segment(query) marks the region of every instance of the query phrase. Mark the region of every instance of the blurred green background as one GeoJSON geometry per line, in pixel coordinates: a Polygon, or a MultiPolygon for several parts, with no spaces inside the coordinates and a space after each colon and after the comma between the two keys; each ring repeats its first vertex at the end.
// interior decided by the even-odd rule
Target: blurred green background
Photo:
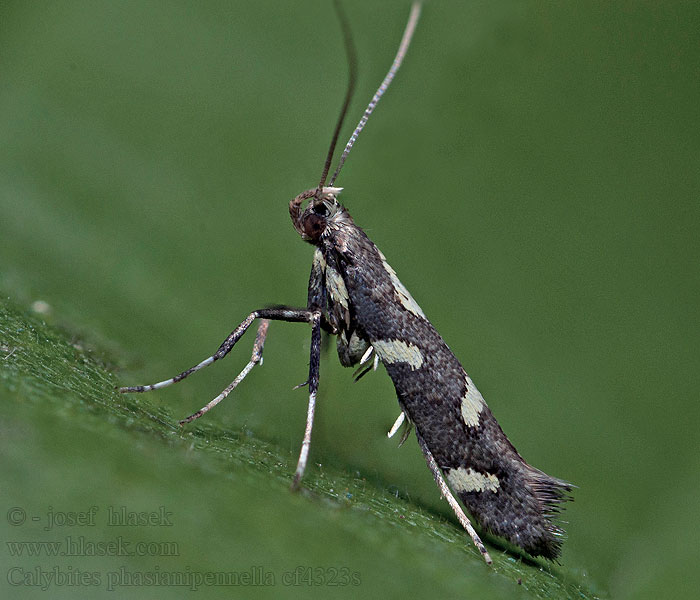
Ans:
{"type": "MultiPolygon", "coordinates": [[[[178,540],[182,557],[139,561],[92,557],[59,563],[102,572],[127,564],[132,569],[244,570],[259,564],[278,573],[298,565],[347,567],[363,577],[360,588],[205,588],[199,595],[237,597],[293,595],[399,597],[411,594],[510,596],[530,593],[471,561],[467,537],[457,535],[448,551],[401,526],[383,529],[360,515],[286,493],[304,427],[306,395],[290,388],[306,378],[309,332],[303,325],[271,324],[263,365],[229,400],[181,435],[164,425],[190,414],[225,387],[249,357],[252,336],[225,361],[173,388],[132,400],[112,394],[112,385],[148,383],[171,376],[209,355],[250,310],[274,303],[304,305],[312,252],[291,227],[286,205],[295,194],[316,184],[344,89],[346,68],[336,20],[329,1],[271,2],[3,2],[0,15],[0,289],[9,306],[40,309],[25,332],[57,324],[76,342],[79,359],[117,373],[117,378],[95,374],[89,394],[77,383],[59,392],[38,382],[56,373],[37,333],[34,350],[47,371],[13,368],[24,352],[13,307],[0,334],[3,463],[0,493],[3,539],[45,539],[39,526],[10,527],[4,513],[14,505],[35,514],[122,505],[138,511],[165,505],[175,515],[173,530],[130,529],[124,536],[178,540]],[[207,433],[262,440],[287,460],[269,481],[258,472],[207,451],[207,433]],[[19,371],[35,383],[17,384],[19,371]]],[[[698,586],[700,358],[698,323],[700,191],[700,6],[691,2],[433,2],[428,2],[404,67],[360,138],[342,173],[343,201],[385,255],[482,391],[506,433],[529,463],[580,486],[565,514],[568,537],[557,577],[618,598],[682,597],[698,586]]],[[[385,434],[398,413],[393,387],[381,369],[355,385],[330,348],[322,363],[320,399],[312,449],[311,483],[328,467],[407,500],[413,508],[454,521],[437,491],[413,438],[400,450],[385,434]]],[[[408,2],[346,2],[359,53],[360,79],[344,142],[392,60],[407,15],[408,2]]],[[[189,594],[188,590],[134,587],[119,591],[126,597],[189,594]]],[[[2,565],[53,568],[51,558],[19,560],[2,547],[2,565]]],[[[53,587],[51,597],[97,597],[104,589],[53,587]]],[[[44,597],[40,589],[8,585],[3,568],[2,587],[16,596],[44,597]]],[[[88,535],[112,538],[115,533],[99,528],[88,535]]]]}

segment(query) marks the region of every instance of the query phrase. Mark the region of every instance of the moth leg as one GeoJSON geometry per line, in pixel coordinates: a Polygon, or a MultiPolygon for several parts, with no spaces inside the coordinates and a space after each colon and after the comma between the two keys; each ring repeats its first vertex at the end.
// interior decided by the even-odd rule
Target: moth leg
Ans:
{"type": "Polygon", "coordinates": [[[262,319],[259,326],[252,352],[250,360],[244,368],[228,387],[226,387],[220,394],[199,410],[179,422],[181,426],[191,422],[200,417],[211,409],[230,394],[252,369],[258,363],[262,364],[263,359],[262,354],[269,324],[268,319],[262,319]]]}
{"type": "Polygon", "coordinates": [[[216,353],[196,365],[172,378],[151,385],[127,387],[121,387],[118,391],[122,393],[145,392],[163,388],[183,380],[193,373],[200,370],[216,361],[225,357],[250,326],[256,318],[294,322],[311,322],[315,312],[305,309],[297,309],[285,307],[280,308],[260,309],[249,314],[245,320],[233,330],[220,346],[216,353]]]}
{"type": "Polygon", "coordinates": [[[364,353],[361,358],[359,364],[362,365],[368,361],[372,355],[374,351],[373,345],[369,345],[364,353]]]}
{"type": "Polygon", "coordinates": [[[446,482],[438,465],[419,432],[416,430],[417,439],[426,459],[428,465],[440,490],[442,495],[453,510],[463,528],[468,532],[473,542],[483,557],[486,563],[492,565],[492,560],[486,549],[472,525],[459,504],[453,495],[446,482]]]}
{"type": "Polygon", "coordinates": [[[400,427],[404,422],[405,418],[405,414],[402,410],[395,422],[388,433],[387,432],[387,437],[391,438],[397,432],[400,427]]]}
{"type": "Polygon", "coordinates": [[[406,417],[406,413],[402,411],[397,418],[394,424],[390,430],[387,434],[389,438],[393,437],[403,423],[404,429],[402,433],[401,437],[399,441],[398,447],[401,447],[407,439],[413,427],[412,421],[406,417]]]}
{"type": "Polygon", "coordinates": [[[320,357],[321,343],[321,314],[319,310],[311,313],[312,334],[311,338],[310,359],[308,383],[309,391],[309,401],[308,405],[306,426],[304,436],[296,470],[291,487],[292,490],[297,490],[306,468],[309,452],[319,380],[320,357]]]}

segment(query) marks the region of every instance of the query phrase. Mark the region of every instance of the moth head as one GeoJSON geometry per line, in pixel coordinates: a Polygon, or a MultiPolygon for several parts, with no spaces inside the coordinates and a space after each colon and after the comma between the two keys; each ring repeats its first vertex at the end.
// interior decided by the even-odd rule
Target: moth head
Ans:
{"type": "Polygon", "coordinates": [[[343,210],[336,197],[343,188],[324,187],[320,189],[308,190],[300,194],[291,201],[289,207],[290,215],[295,228],[304,240],[313,243],[317,243],[335,217],[343,210]],[[309,201],[304,208],[303,205],[307,199],[309,201]]]}

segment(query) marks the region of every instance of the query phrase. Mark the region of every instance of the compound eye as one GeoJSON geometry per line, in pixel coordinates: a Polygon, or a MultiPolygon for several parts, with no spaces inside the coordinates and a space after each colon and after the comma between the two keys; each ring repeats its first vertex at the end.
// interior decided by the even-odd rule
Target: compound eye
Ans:
{"type": "Polygon", "coordinates": [[[313,210],[314,214],[318,215],[319,216],[326,217],[328,216],[330,212],[328,207],[327,206],[324,202],[320,202],[320,203],[314,205],[313,210]]]}
{"type": "Polygon", "coordinates": [[[312,213],[305,218],[303,224],[303,230],[306,237],[311,240],[318,240],[323,233],[326,227],[326,219],[320,216],[312,213]]]}

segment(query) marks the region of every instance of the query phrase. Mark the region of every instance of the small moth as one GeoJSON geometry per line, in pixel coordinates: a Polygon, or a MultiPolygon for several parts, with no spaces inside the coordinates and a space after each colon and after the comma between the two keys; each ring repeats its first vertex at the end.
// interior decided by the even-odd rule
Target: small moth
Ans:
{"type": "Polygon", "coordinates": [[[225,357],[256,319],[260,321],[250,361],[229,386],[203,408],[180,422],[181,426],[203,415],[227,396],[261,360],[270,321],[304,322],[311,325],[310,369],[307,382],[309,393],[306,427],[292,487],[298,488],[308,460],[318,386],[322,330],[337,337],[337,352],[342,366],[358,366],[356,380],[381,362],[394,383],[401,413],[388,435],[392,436],[404,423],[403,443],[412,428],[440,491],[488,564],[492,560],[455,496],[456,495],[482,528],[506,539],[532,555],[555,560],[560,554],[563,532],[554,520],[572,485],[548,475],[526,463],[507,438],[469,376],[379,250],[337,200],[342,189],[334,185],[349,151],[402,63],[420,15],[420,2],[414,2],[396,57],[347,144],[328,183],[327,179],[338,136],[355,86],[355,50],[341,5],[336,3],[350,65],[349,85],[318,186],[296,196],[289,204],[290,219],[302,239],[315,247],[305,308],[277,307],[254,310],[234,329],[213,355],[173,378],[150,385],[120,388],[120,392],[143,392],[166,387],[225,357]]]}

